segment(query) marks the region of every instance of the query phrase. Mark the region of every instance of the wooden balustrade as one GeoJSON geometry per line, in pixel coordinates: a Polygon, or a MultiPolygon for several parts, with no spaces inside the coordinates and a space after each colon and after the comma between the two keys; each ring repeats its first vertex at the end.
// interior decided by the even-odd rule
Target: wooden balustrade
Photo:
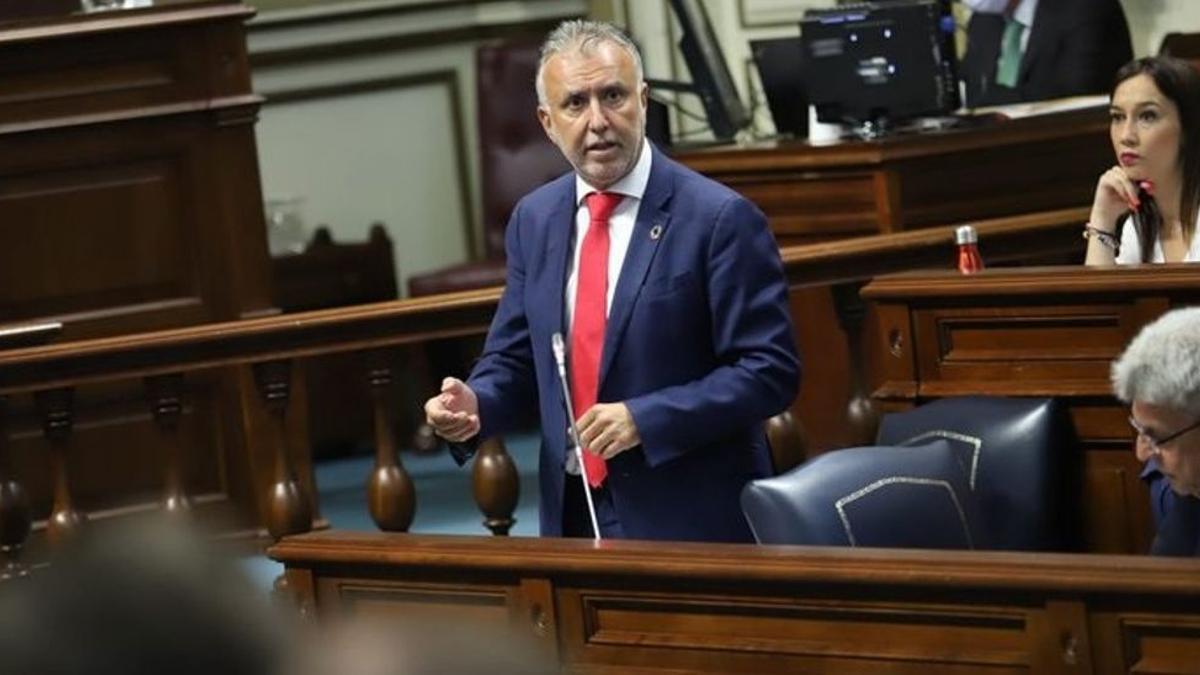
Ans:
{"type": "MultiPolygon", "coordinates": [[[[47,527],[52,540],[67,536],[86,520],[72,500],[70,473],[72,424],[71,393],[78,387],[114,380],[143,380],[150,411],[163,447],[162,505],[169,511],[187,512],[191,503],[179,429],[189,374],[219,368],[240,368],[250,384],[238,387],[235,411],[262,410],[265,429],[253,459],[269,469],[270,488],[259,505],[272,538],[311,529],[315,505],[310,485],[295,475],[297,448],[289,447],[289,409],[295,360],[339,352],[364,351],[373,354],[392,346],[485,332],[502,290],[494,289],[276,316],[0,351],[0,396],[34,395],[40,405],[46,437],[52,441],[51,465],[54,484],[54,507],[47,527]]],[[[872,434],[874,417],[862,372],[858,333],[864,330],[864,314],[856,296],[861,280],[881,272],[936,263],[947,267],[953,259],[952,226],[841,242],[783,248],[782,255],[792,290],[840,284],[838,294],[845,344],[855,368],[839,372],[837,382],[817,381],[826,392],[839,387],[851,393],[836,420],[858,419],[858,436],[872,434]]],[[[363,386],[371,392],[375,419],[376,461],[367,481],[370,513],[381,530],[404,531],[411,524],[417,502],[411,480],[397,456],[385,393],[397,377],[381,358],[369,358],[363,386]]],[[[1077,209],[976,223],[984,251],[991,262],[1021,260],[1079,249],[1077,229],[1085,211],[1077,209]]],[[[474,493],[488,528],[496,534],[508,533],[518,494],[517,471],[501,444],[484,444],[474,468],[474,493]]],[[[14,562],[27,535],[20,485],[1,465],[0,518],[0,541],[14,562]]],[[[771,432],[777,470],[784,470],[803,459],[803,449],[793,440],[783,443],[777,427],[771,432]]],[[[823,410],[805,408],[802,401],[795,415],[804,427],[823,410]]],[[[809,352],[809,381],[813,364],[829,360],[827,354],[809,352]]],[[[798,321],[799,334],[830,332],[798,321]]]]}
{"type": "Polygon", "coordinates": [[[165,456],[164,486],[162,505],[164,511],[172,516],[188,514],[192,507],[191,499],[186,491],[183,462],[184,455],[181,446],[185,441],[179,431],[179,424],[183,403],[183,377],[179,374],[145,377],[145,387],[155,424],[165,456]]]}
{"type": "MultiPolygon", "coordinates": [[[[326,354],[367,349],[371,356],[362,384],[372,392],[376,445],[376,466],[367,478],[370,513],[382,530],[404,531],[412,523],[416,491],[398,458],[386,393],[394,378],[381,351],[388,346],[483,332],[489,324],[501,289],[450,296],[384,303],[41,346],[25,346],[0,352],[0,400],[32,393],[37,403],[45,437],[51,442],[50,468],[55,502],[45,526],[50,543],[57,544],[82,527],[87,516],[75,506],[69,468],[73,453],[87,450],[72,448],[73,394],[78,387],[116,380],[141,380],[163,454],[162,509],[176,514],[192,511],[179,426],[186,401],[186,374],[225,367],[248,368],[243,374],[253,381],[254,387],[238,387],[238,392],[257,391],[257,399],[239,399],[235,411],[257,406],[265,411],[267,447],[255,448],[256,458],[270,466],[271,484],[263,505],[269,534],[273,539],[311,529],[314,509],[311,487],[297,477],[288,432],[294,360],[326,354]]],[[[0,434],[0,550],[4,555],[0,580],[25,575],[21,555],[31,531],[31,518],[26,492],[8,463],[7,434],[0,434]]],[[[486,443],[475,489],[489,528],[501,535],[511,527],[517,492],[517,473],[501,442],[486,443]]],[[[12,329],[9,344],[38,342],[27,333],[12,329]]]]}
{"type": "Polygon", "coordinates": [[[5,581],[26,576],[28,572],[21,559],[22,550],[31,528],[31,518],[29,502],[24,488],[13,473],[9,453],[7,429],[7,399],[0,395],[0,555],[4,556],[0,564],[0,581],[5,581]]]}

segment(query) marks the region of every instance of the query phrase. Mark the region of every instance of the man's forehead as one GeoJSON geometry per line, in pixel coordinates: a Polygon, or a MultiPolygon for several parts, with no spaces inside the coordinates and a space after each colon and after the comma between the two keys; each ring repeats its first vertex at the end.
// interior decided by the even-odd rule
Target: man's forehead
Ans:
{"type": "Polygon", "coordinates": [[[590,45],[583,45],[554,55],[547,61],[547,72],[570,76],[581,76],[609,71],[615,77],[627,70],[632,74],[633,69],[633,59],[623,48],[612,43],[602,43],[590,45]]]}

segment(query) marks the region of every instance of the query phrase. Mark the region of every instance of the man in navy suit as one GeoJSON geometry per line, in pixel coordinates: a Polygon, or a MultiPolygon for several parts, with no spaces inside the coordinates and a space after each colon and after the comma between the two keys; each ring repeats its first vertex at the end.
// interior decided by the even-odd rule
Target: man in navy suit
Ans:
{"type": "Polygon", "coordinates": [[[506,229],[507,282],[481,358],[466,383],[447,377],[440,393],[426,403],[427,420],[462,460],[474,441],[501,433],[538,410],[543,434],[539,465],[541,533],[547,536],[591,536],[581,471],[568,438],[568,421],[551,344],[554,333],[569,336],[571,388],[583,449],[595,459],[584,461],[603,537],[711,541],[753,541],[737,502],[744,483],[772,472],[762,421],[788,407],[798,390],[799,370],[780,255],[761,211],[738,194],[670,160],[644,139],[648,94],[637,49],[622,32],[606,24],[572,20],[559,26],[544,43],[537,81],[539,120],[575,170],[528,194],[516,207],[506,229]]]}
{"type": "Polygon", "coordinates": [[[962,0],[973,11],[966,28],[967,40],[966,51],[960,63],[959,74],[966,86],[967,104],[972,107],[1044,100],[1076,95],[1106,93],[1110,90],[1115,72],[1133,57],[1127,20],[1118,0],[962,0]]]}

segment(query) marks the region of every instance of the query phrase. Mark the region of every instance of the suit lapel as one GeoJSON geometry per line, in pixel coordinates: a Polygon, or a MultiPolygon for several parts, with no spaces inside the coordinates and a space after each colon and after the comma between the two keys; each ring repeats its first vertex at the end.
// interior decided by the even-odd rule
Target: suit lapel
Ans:
{"type": "Polygon", "coordinates": [[[567,259],[571,251],[570,243],[574,233],[575,205],[575,181],[571,180],[563,191],[561,196],[547,216],[547,245],[546,250],[549,279],[551,283],[549,290],[555,295],[545,299],[547,307],[558,308],[552,320],[553,332],[564,333],[566,308],[565,299],[567,259]]]}
{"type": "Polygon", "coordinates": [[[1027,79],[1030,70],[1044,49],[1045,36],[1051,34],[1050,24],[1058,19],[1051,10],[1052,2],[1038,2],[1032,26],[1028,28],[1030,32],[1028,41],[1020,63],[1018,78],[1018,86],[1027,79]]]}
{"type": "Polygon", "coordinates": [[[599,377],[599,390],[603,392],[604,382],[628,324],[635,303],[660,242],[665,239],[666,229],[669,224],[669,215],[665,208],[673,190],[673,174],[668,159],[651,146],[653,154],[650,177],[640,205],[631,240],[621,270],[608,318],[599,377]]]}

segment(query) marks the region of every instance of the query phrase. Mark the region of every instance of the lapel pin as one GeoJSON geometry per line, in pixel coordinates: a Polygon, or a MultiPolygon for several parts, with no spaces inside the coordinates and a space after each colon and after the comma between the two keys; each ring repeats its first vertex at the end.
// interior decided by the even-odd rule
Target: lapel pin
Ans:
{"type": "Polygon", "coordinates": [[[651,241],[657,241],[662,236],[663,228],[661,224],[655,224],[650,230],[649,234],[651,241]]]}

